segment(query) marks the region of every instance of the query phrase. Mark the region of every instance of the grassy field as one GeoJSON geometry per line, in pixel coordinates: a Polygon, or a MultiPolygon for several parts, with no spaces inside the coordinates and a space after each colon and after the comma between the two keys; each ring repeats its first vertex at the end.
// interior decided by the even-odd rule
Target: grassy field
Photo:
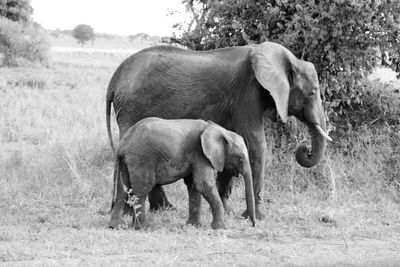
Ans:
{"type": "MultiPolygon", "coordinates": [[[[269,150],[263,209],[267,216],[253,229],[248,221],[239,217],[245,206],[243,182],[237,179],[231,199],[236,215],[227,217],[227,230],[214,231],[210,229],[211,217],[208,205],[203,201],[203,226],[197,229],[185,224],[188,215],[187,193],[183,181],[167,186],[166,192],[178,210],[149,213],[150,229],[139,231],[129,229],[111,230],[107,229],[112,189],[112,154],[107,138],[105,123],[105,92],[112,73],[127,55],[122,53],[52,51],[52,64],[46,68],[0,68],[0,265],[13,266],[53,266],[57,265],[126,266],[150,264],[164,266],[210,265],[214,266],[317,265],[340,264],[397,266],[400,262],[400,212],[399,155],[400,133],[394,131],[389,125],[375,128],[370,127],[344,135],[332,134],[336,141],[328,147],[327,156],[317,168],[303,169],[295,163],[293,152],[295,144],[303,138],[304,130],[294,131],[293,135],[276,135],[278,129],[269,123],[267,127],[269,150]]],[[[114,138],[118,132],[114,119],[113,124],[114,138]]]]}
{"type": "Polygon", "coordinates": [[[71,36],[66,35],[62,35],[57,38],[53,36],[50,37],[50,41],[52,49],[52,51],[59,52],[83,52],[88,53],[97,52],[101,52],[105,54],[130,54],[147,47],[156,44],[156,42],[151,40],[135,41],[129,41],[128,37],[119,36],[115,36],[111,39],[107,39],[100,37],[96,38],[93,43],[90,41],[85,43],[84,47],[75,39],[71,36]]]}

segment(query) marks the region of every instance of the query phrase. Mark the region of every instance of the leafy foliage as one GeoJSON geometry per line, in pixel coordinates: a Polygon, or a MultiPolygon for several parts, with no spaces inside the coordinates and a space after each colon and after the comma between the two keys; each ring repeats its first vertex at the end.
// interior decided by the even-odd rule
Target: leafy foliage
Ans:
{"type": "Polygon", "coordinates": [[[363,97],[365,90],[361,81],[372,68],[376,62],[380,51],[389,52],[396,66],[399,60],[400,16],[400,1],[357,0],[330,0],[326,1],[314,0],[269,0],[265,1],[257,0],[224,0],[220,1],[210,0],[184,0],[183,2],[193,15],[190,24],[176,26],[177,31],[171,39],[172,41],[196,50],[204,50],[237,45],[245,45],[251,43],[260,43],[268,40],[280,43],[287,47],[298,57],[313,62],[317,69],[321,82],[321,87],[328,110],[332,117],[345,115],[356,106],[363,106],[363,97]]]}
{"type": "Polygon", "coordinates": [[[83,46],[86,41],[92,40],[95,38],[95,34],[93,29],[91,26],[84,24],[78,24],[73,30],[72,34],[74,38],[78,40],[79,43],[83,46]]]}
{"type": "Polygon", "coordinates": [[[35,24],[23,24],[12,21],[2,17],[0,20],[0,51],[3,55],[3,65],[11,66],[24,65],[28,62],[47,64],[48,60],[48,53],[50,45],[47,34],[45,32],[41,27],[35,24]]]}
{"type": "Polygon", "coordinates": [[[0,0],[0,17],[9,19],[10,20],[18,22],[27,23],[31,21],[30,17],[33,13],[33,9],[30,4],[30,0],[0,0]]]}

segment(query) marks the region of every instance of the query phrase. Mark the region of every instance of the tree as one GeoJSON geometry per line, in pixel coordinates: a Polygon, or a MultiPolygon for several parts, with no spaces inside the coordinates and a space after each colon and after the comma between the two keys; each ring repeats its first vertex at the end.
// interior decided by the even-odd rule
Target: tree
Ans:
{"type": "Polygon", "coordinates": [[[30,18],[33,12],[33,9],[30,4],[30,0],[0,0],[0,17],[9,19],[10,20],[18,22],[26,23],[30,22],[31,18],[30,18]]]}
{"type": "Polygon", "coordinates": [[[74,38],[78,40],[79,44],[80,42],[82,47],[83,46],[85,42],[90,40],[94,40],[95,36],[95,34],[93,29],[91,26],[84,24],[80,24],[74,28],[72,34],[74,38]]]}
{"type": "Polygon", "coordinates": [[[170,40],[196,50],[206,50],[215,48],[253,43],[260,43],[268,40],[277,42],[286,46],[298,57],[313,62],[318,71],[324,96],[327,101],[330,112],[340,115],[357,105],[362,105],[362,96],[365,91],[361,81],[372,68],[377,50],[389,51],[395,61],[399,62],[400,20],[400,1],[348,0],[329,0],[325,1],[317,0],[265,0],[184,0],[183,2],[192,14],[192,21],[186,25],[176,25],[177,32],[170,40]]]}

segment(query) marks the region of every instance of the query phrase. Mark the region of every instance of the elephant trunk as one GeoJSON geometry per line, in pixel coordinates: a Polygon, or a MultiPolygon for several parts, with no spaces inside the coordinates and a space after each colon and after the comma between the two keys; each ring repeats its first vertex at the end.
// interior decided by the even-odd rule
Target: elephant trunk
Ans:
{"type": "Polygon", "coordinates": [[[249,214],[249,216],[252,222],[253,228],[255,225],[255,200],[253,186],[253,180],[251,168],[248,158],[246,158],[244,164],[244,169],[242,175],[244,179],[245,185],[245,192],[246,198],[247,210],[249,214]]]}
{"type": "Polygon", "coordinates": [[[295,155],[296,157],[296,161],[302,166],[308,168],[315,166],[321,159],[324,153],[326,145],[326,139],[330,140],[329,136],[325,132],[325,123],[323,120],[320,127],[318,124],[308,123],[308,127],[311,135],[312,141],[312,146],[311,153],[305,144],[301,144],[297,147],[295,155]]]}

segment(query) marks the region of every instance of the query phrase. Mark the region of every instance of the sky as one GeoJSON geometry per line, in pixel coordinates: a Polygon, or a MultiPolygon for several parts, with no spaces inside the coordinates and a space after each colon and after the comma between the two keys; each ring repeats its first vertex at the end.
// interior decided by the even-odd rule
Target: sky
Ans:
{"type": "Polygon", "coordinates": [[[34,10],[32,18],[46,29],[54,29],[71,30],[79,24],[88,24],[98,33],[104,33],[124,35],[132,35],[143,32],[151,35],[168,36],[172,35],[172,24],[184,21],[187,17],[182,0],[31,0],[31,5],[34,10]],[[178,11],[176,16],[168,15],[169,11],[178,11]]]}

